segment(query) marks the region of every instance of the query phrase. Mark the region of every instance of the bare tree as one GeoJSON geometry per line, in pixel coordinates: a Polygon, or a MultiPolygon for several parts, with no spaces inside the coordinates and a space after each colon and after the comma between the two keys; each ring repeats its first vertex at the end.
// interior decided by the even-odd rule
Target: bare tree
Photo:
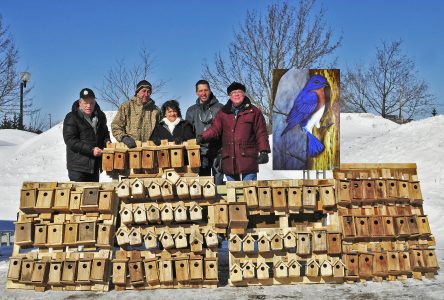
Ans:
{"type": "Polygon", "coordinates": [[[348,69],[342,85],[342,96],[343,106],[347,111],[362,112],[371,112],[376,113],[385,118],[395,114],[400,121],[407,120],[419,115],[430,112],[436,98],[428,92],[429,86],[424,80],[418,78],[415,68],[415,63],[401,51],[402,40],[387,43],[383,41],[381,46],[376,48],[376,57],[367,67],[357,66],[353,69],[348,69]]]}
{"type": "Polygon", "coordinates": [[[316,0],[300,0],[297,7],[290,6],[288,2],[270,5],[266,15],[261,15],[255,11],[248,11],[245,20],[234,33],[234,39],[228,47],[228,59],[224,59],[220,53],[215,54],[214,67],[210,66],[206,61],[203,65],[203,77],[209,81],[215,93],[222,95],[226,93],[226,87],[234,80],[244,83],[247,88],[247,94],[251,99],[263,112],[270,127],[271,126],[274,101],[272,94],[273,69],[307,68],[320,66],[324,63],[323,59],[334,52],[341,45],[342,35],[335,40],[332,29],[325,24],[324,9],[315,10],[316,0]]]}
{"type": "MultiPolygon", "coordinates": [[[[152,74],[154,67],[154,60],[148,51],[142,47],[139,52],[139,61],[130,67],[127,66],[123,58],[117,60],[116,65],[105,74],[102,86],[98,88],[101,100],[109,103],[113,105],[117,108],[125,101],[134,96],[135,87],[140,80],[149,78],[152,74]]],[[[165,81],[161,80],[156,82],[151,82],[153,85],[153,94],[159,94],[166,83],[165,81]]]]}

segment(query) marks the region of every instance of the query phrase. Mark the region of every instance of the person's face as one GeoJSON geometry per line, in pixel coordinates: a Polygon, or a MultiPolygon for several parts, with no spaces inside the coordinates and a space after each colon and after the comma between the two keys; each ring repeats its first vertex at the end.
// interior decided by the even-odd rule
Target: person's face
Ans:
{"type": "Polygon", "coordinates": [[[235,90],[231,92],[229,96],[230,96],[230,99],[235,107],[238,107],[243,101],[245,97],[245,93],[241,90],[235,90]]]}
{"type": "Polygon", "coordinates": [[[79,101],[79,107],[86,115],[91,116],[91,115],[94,110],[96,102],[94,98],[90,97],[89,97],[85,99],[81,98],[79,101]]]}
{"type": "Polygon", "coordinates": [[[170,122],[174,122],[178,116],[178,115],[177,111],[172,108],[168,107],[167,107],[165,112],[165,116],[170,122]]]}
{"type": "Polygon", "coordinates": [[[208,85],[206,84],[199,84],[198,86],[197,84],[197,89],[196,94],[202,103],[204,103],[209,100],[209,99],[211,92],[211,91],[208,85]]]}
{"type": "Polygon", "coordinates": [[[138,98],[140,98],[144,104],[148,102],[150,98],[151,92],[148,88],[142,88],[137,94],[138,98]]]}

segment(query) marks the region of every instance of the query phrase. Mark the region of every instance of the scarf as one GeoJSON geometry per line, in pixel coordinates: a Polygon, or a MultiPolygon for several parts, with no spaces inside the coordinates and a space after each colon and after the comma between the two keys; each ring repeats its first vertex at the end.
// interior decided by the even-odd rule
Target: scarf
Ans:
{"type": "Polygon", "coordinates": [[[168,129],[172,136],[173,134],[174,129],[179,122],[180,122],[181,118],[179,117],[177,117],[175,121],[171,122],[165,117],[162,120],[167,126],[168,129]]]}

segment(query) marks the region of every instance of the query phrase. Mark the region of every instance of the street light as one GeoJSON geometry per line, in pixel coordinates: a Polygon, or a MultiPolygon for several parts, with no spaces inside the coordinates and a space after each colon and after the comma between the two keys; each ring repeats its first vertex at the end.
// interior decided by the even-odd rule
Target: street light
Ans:
{"type": "Polygon", "coordinates": [[[27,82],[30,80],[31,74],[28,72],[21,72],[20,75],[20,81],[21,79],[20,86],[20,106],[19,119],[19,123],[18,125],[20,130],[22,130],[24,129],[23,122],[23,91],[26,86],[27,82]]]}

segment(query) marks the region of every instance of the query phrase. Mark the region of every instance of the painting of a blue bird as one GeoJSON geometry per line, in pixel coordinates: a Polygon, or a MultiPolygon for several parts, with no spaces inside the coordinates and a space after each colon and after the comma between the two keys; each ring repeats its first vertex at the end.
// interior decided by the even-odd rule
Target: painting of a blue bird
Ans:
{"type": "Polygon", "coordinates": [[[321,75],[312,75],[309,79],[294,101],[293,105],[286,119],[287,127],[282,131],[281,137],[297,125],[299,125],[308,138],[307,152],[310,157],[318,156],[325,148],[323,143],[316,137],[312,134],[313,126],[320,128],[320,121],[324,113],[328,109],[329,101],[329,93],[325,89],[330,87],[326,78],[321,75]]]}

